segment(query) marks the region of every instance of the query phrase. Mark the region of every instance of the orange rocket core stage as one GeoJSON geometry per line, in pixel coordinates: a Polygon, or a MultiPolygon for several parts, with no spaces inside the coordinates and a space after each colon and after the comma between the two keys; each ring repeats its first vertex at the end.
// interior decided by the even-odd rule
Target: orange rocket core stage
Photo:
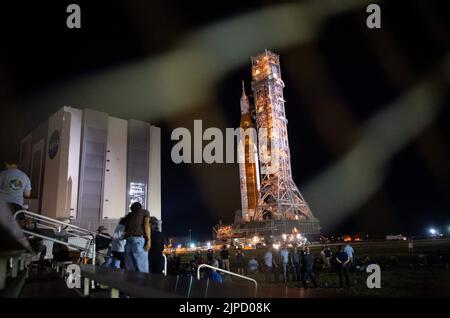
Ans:
{"type": "MultiPolygon", "coordinates": [[[[244,149],[245,163],[241,164],[245,170],[245,180],[241,180],[246,184],[241,184],[242,196],[246,196],[247,205],[246,208],[247,211],[243,210],[243,221],[249,221],[253,220],[258,198],[258,180],[259,176],[257,166],[258,162],[254,159],[257,158],[257,149],[254,143],[248,135],[244,135],[244,149]]],[[[244,131],[249,128],[253,128],[249,112],[241,115],[240,126],[244,131]]]]}
{"type": "Polygon", "coordinates": [[[240,173],[240,183],[242,207],[241,221],[247,222],[254,220],[254,217],[258,199],[259,191],[259,175],[258,162],[257,141],[252,139],[246,132],[247,129],[254,129],[249,109],[249,101],[245,93],[245,89],[243,84],[241,101],[241,115],[240,128],[243,130],[244,134],[241,141],[243,143],[244,159],[239,165],[240,173]]]}

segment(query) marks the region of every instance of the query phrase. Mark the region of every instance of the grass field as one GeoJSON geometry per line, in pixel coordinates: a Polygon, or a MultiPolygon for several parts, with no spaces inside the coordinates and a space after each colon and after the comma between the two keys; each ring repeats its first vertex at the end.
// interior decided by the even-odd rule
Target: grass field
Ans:
{"type": "MultiPolygon", "coordinates": [[[[320,264],[317,264],[316,277],[319,287],[313,292],[321,297],[450,297],[450,239],[441,239],[437,240],[419,240],[414,242],[414,250],[412,254],[409,253],[406,241],[365,241],[352,243],[356,255],[360,257],[370,256],[375,257],[381,268],[381,289],[369,289],[366,284],[368,273],[362,272],[350,272],[350,278],[353,286],[348,289],[340,289],[338,275],[333,272],[322,271],[320,264]],[[444,265],[439,266],[428,263],[424,264],[420,259],[438,254],[444,256],[444,265]]],[[[246,250],[245,255],[247,260],[255,256],[261,265],[266,249],[246,250]]],[[[264,272],[253,275],[248,275],[264,285],[264,272]]],[[[311,252],[319,260],[321,246],[311,246],[311,252]]],[[[182,256],[182,261],[186,262],[193,259],[193,254],[186,254],[182,256]]],[[[233,272],[235,250],[230,250],[231,268],[233,272]]],[[[298,288],[297,283],[288,281],[287,288],[298,288]]],[[[339,244],[329,244],[334,252],[339,244]]],[[[285,287],[284,281],[272,284],[285,287]]],[[[219,256],[218,251],[215,256],[219,256]]]]}

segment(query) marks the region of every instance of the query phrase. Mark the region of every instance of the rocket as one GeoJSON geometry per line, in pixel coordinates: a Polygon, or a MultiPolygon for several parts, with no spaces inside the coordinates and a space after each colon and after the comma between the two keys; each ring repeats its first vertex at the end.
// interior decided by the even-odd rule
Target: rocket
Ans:
{"type": "Polygon", "coordinates": [[[240,100],[241,114],[240,127],[244,133],[239,142],[240,151],[239,162],[240,184],[242,211],[242,222],[248,222],[254,220],[260,185],[258,154],[256,134],[254,134],[252,139],[249,134],[244,134],[249,128],[256,132],[250,113],[250,105],[248,97],[246,96],[244,82],[242,82],[242,95],[240,100]]]}

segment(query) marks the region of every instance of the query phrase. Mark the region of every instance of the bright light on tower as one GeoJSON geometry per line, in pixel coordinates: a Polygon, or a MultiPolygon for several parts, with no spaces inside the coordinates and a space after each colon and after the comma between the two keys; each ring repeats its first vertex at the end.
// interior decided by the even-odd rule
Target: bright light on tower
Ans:
{"type": "Polygon", "coordinates": [[[190,248],[195,248],[195,243],[191,243],[190,246],[190,248]]]}
{"type": "Polygon", "coordinates": [[[430,229],[429,230],[430,234],[435,235],[437,234],[437,230],[433,228],[432,228],[430,229]]]}

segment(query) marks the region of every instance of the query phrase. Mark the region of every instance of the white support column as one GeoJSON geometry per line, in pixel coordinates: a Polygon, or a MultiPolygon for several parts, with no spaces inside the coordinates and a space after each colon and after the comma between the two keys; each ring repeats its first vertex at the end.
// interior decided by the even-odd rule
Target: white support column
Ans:
{"type": "Polygon", "coordinates": [[[149,177],[147,190],[148,190],[147,198],[148,206],[151,216],[153,216],[160,220],[160,230],[162,231],[161,199],[161,128],[154,126],[150,126],[149,149],[149,177]]]}
{"type": "Polygon", "coordinates": [[[16,278],[18,276],[19,264],[19,259],[17,258],[13,258],[12,265],[12,278],[16,278]]]}
{"type": "Polygon", "coordinates": [[[90,290],[90,282],[89,278],[84,278],[83,295],[85,296],[89,296],[90,290]]]}
{"type": "Polygon", "coordinates": [[[114,288],[111,288],[111,298],[119,298],[119,290],[114,288]]]}
{"type": "Polygon", "coordinates": [[[0,257],[0,290],[2,290],[5,288],[5,284],[7,273],[7,267],[8,259],[3,257],[0,257]]]}

